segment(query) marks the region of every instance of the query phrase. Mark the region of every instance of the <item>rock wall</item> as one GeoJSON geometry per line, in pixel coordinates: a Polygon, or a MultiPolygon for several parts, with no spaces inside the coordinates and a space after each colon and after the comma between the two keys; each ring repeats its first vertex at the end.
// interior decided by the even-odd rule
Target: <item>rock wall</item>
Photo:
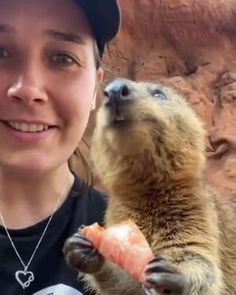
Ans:
{"type": "MultiPolygon", "coordinates": [[[[118,36],[108,47],[104,60],[104,66],[106,73],[104,83],[117,76],[127,77],[136,80],[165,81],[185,95],[202,117],[208,130],[208,143],[207,150],[208,162],[206,174],[206,179],[224,194],[236,197],[236,2],[232,0],[154,0],[120,0],[121,4],[123,19],[122,27],[118,36]]],[[[88,142],[94,126],[95,113],[93,113],[85,137],[88,142]]],[[[83,150],[88,154],[88,148],[84,146],[83,150]]],[[[102,99],[102,95],[99,95],[99,103],[102,99]]],[[[94,184],[99,185],[96,179],[94,184]]]]}

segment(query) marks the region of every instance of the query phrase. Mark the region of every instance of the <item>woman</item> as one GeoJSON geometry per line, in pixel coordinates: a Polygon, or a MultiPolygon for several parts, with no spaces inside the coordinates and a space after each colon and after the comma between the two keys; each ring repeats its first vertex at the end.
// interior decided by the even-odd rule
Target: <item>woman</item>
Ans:
{"type": "Polygon", "coordinates": [[[97,89],[103,77],[103,71],[99,63],[105,44],[115,36],[118,30],[120,17],[118,3],[114,0],[103,0],[99,1],[89,0],[0,0],[0,144],[0,292],[5,295],[36,294],[85,294],[82,283],[77,280],[77,273],[66,265],[62,251],[64,241],[81,225],[102,221],[106,203],[102,194],[92,189],[82,194],[82,183],[69,169],[68,161],[78,146],[86,127],[90,112],[95,108],[97,89]]]}

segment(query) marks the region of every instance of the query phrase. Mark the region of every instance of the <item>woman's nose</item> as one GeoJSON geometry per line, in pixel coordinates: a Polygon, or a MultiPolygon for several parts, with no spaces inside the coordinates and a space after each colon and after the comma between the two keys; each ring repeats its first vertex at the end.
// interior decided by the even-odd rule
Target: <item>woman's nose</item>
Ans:
{"type": "Polygon", "coordinates": [[[48,98],[47,95],[45,88],[44,81],[42,73],[40,73],[40,70],[34,69],[30,68],[26,69],[19,74],[12,83],[8,89],[7,93],[9,98],[14,100],[20,102],[30,105],[36,103],[41,103],[41,104],[46,102],[48,98]]]}

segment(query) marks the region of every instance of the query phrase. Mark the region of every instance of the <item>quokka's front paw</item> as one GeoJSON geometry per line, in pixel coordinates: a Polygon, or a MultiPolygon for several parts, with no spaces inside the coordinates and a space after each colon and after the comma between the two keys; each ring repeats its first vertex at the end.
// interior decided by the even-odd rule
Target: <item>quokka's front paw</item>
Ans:
{"type": "Polygon", "coordinates": [[[63,250],[64,255],[68,265],[75,269],[84,273],[92,273],[96,272],[100,270],[104,262],[104,259],[93,246],[92,242],[78,232],[71,237],[67,239],[64,245],[63,250]]]}
{"type": "Polygon", "coordinates": [[[161,256],[157,257],[148,264],[146,271],[147,276],[146,281],[150,288],[144,287],[144,294],[149,295],[182,295],[186,294],[187,284],[186,280],[183,274],[182,274],[170,263],[161,256]]]}

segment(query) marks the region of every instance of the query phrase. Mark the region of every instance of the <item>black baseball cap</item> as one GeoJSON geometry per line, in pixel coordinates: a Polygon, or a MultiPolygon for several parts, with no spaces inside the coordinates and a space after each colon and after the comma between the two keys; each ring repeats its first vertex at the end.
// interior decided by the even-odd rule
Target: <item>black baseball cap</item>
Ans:
{"type": "Polygon", "coordinates": [[[121,17],[121,13],[120,9],[119,0],[75,0],[82,9],[87,17],[93,31],[98,47],[101,57],[103,54],[106,43],[110,41],[118,32],[120,27],[121,17]]]}

